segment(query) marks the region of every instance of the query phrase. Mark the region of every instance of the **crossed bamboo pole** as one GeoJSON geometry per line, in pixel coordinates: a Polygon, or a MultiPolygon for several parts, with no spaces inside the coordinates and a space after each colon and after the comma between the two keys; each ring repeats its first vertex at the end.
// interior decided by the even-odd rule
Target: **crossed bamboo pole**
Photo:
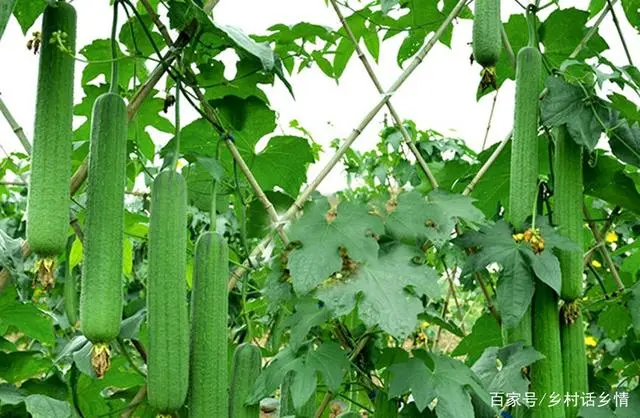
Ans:
{"type": "MultiPolygon", "coordinates": [[[[451,22],[460,12],[465,5],[466,0],[460,0],[426,44],[383,97],[370,111],[353,131],[329,162],[318,175],[303,191],[284,215],[274,224],[277,231],[283,230],[284,226],[302,207],[304,203],[344,155],[363,130],[373,119],[380,109],[388,103],[391,97],[421,63],[451,22]]],[[[138,91],[128,106],[129,119],[132,119],[144,100],[152,91],[155,85],[169,68],[170,64],[176,59],[179,51],[186,45],[193,35],[197,23],[192,21],[181,33],[161,64],[154,69],[145,83],[138,91]]],[[[229,279],[229,289],[233,288],[238,280],[249,270],[249,260],[254,259],[267,249],[272,239],[271,232],[262,239],[249,255],[248,260],[234,270],[229,279]]],[[[463,191],[462,195],[469,195],[501,153],[511,136],[511,131],[496,149],[463,191]]],[[[604,9],[589,31],[569,57],[574,59],[595,33],[607,14],[618,0],[612,0],[604,9]]],[[[72,177],[71,188],[71,195],[75,194],[87,177],[88,165],[86,159],[72,177]]],[[[219,0],[209,0],[202,10],[209,14],[219,0]]],[[[0,273],[0,291],[8,279],[8,271],[3,269],[0,273]]],[[[23,244],[23,252],[25,256],[31,253],[26,240],[23,244]]],[[[545,89],[541,94],[542,98],[549,90],[545,89]]],[[[271,212],[270,217],[274,220],[271,212]]]]}
{"type": "MultiPolygon", "coordinates": [[[[279,223],[274,226],[276,230],[283,229],[285,223],[291,220],[302,207],[308,198],[340,160],[365,128],[389,101],[393,95],[422,62],[451,22],[461,11],[467,0],[459,0],[459,1],[423,48],[414,58],[410,64],[392,85],[388,91],[383,93],[382,97],[367,114],[313,181],[303,190],[295,201],[282,217],[279,223]]],[[[233,271],[229,280],[229,289],[233,289],[236,283],[249,269],[249,260],[259,257],[268,247],[272,239],[271,230],[251,252],[247,260],[233,271]]]]}
{"type": "MultiPolygon", "coordinates": [[[[374,70],[366,56],[360,47],[358,41],[345,18],[338,5],[336,0],[329,0],[348,37],[353,44],[356,52],[371,79],[378,91],[382,94],[384,91],[374,70]]],[[[396,125],[401,132],[405,142],[409,147],[422,169],[425,173],[434,189],[439,187],[437,182],[409,134],[390,100],[386,105],[392,116],[396,125]]],[[[445,271],[447,271],[447,278],[450,288],[450,293],[454,299],[456,305],[459,310],[459,301],[455,289],[455,285],[451,276],[445,266],[445,271]]],[[[487,298],[488,306],[493,307],[492,299],[486,289],[483,289],[483,293],[487,298]]],[[[479,277],[479,273],[475,273],[481,286],[485,286],[484,281],[479,277]]],[[[510,45],[505,33],[503,41],[506,45],[510,45]]],[[[495,308],[490,312],[495,313],[496,320],[500,320],[495,308]]],[[[461,322],[461,330],[465,332],[463,320],[461,322]]],[[[437,334],[440,335],[440,327],[437,334]]]]}
{"type": "MultiPolygon", "coordinates": [[[[390,100],[388,100],[386,105],[397,127],[400,131],[406,144],[410,149],[434,189],[439,187],[438,183],[418,149],[390,100]]],[[[353,44],[358,57],[361,61],[373,83],[380,94],[384,94],[384,90],[369,61],[360,46],[357,39],[347,22],[336,1],[337,0],[329,0],[348,37],[353,44]]]]}

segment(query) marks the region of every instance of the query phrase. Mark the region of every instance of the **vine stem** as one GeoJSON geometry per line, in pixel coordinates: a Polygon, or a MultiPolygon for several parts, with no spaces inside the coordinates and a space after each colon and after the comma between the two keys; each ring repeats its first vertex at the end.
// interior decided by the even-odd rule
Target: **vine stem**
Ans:
{"type": "Polygon", "coordinates": [[[456,287],[453,278],[452,273],[455,274],[456,266],[453,270],[449,270],[443,258],[442,261],[446,273],[450,291],[455,303],[460,322],[460,328],[465,335],[466,333],[464,322],[464,314],[462,313],[462,309],[457,296],[456,287]]]}
{"type": "Polygon", "coordinates": [[[175,171],[177,168],[179,160],[180,150],[181,131],[180,124],[180,97],[181,83],[178,79],[176,86],[175,102],[174,106],[175,114],[175,142],[174,153],[172,161],[172,167],[175,171]]]}
{"type": "MultiPolygon", "coordinates": [[[[610,215],[605,219],[605,223],[599,233],[599,237],[603,237],[603,241],[599,242],[585,253],[584,260],[584,264],[587,265],[591,262],[594,252],[600,248],[601,246],[605,246],[604,239],[612,226],[615,218],[620,214],[621,210],[621,206],[615,206],[610,215]]],[[[596,219],[584,219],[588,222],[590,222],[595,225],[596,219]]]]}
{"type": "Polygon", "coordinates": [[[112,71],[109,91],[112,93],[117,93],[118,89],[118,56],[117,51],[118,47],[117,42],[117,33],[118,13],[118,9],[120,0],[115,0],[113,6],[113,17],[111,35],[111,52],[112,56],[111,71],[112,71]]]}
{"type": "Polygon", "coordinates": [[[598,249],[603,257],[606,263],[609,268],[615,283],[619,290],[624,290],[625,287],[620,277],[616,266],[607,248],[604,244],[604,239],[598,231],[597,227],[593,221],[591,221],[587,207],[583,203],[583,211],[589,227],[597,243],[598,249]]]}
{"type": "MultiPolygon", "coordinates": [[[[302,208],[304,203],[344,155],[358,137],[379,111],[389,100],[392,96],[423,61],[426,56],[453,20],[462,10],[467,0],[460,0],[426,44],[390,88],[353,131],[313,181],[311,181],[282,217],[275,229],[279,231],[283,229],[285,223],[292,219],[302,208]]],[[[246,260],[242,265],[234,269],[229,278],[229,288],[232,289],[240,278],[249,271],[249,265],[246,260]]],[[[270,230],[249,255],[249,259],[257,257],[268,247],[272,239],[272,231],[270,230]]]]}
{"type": "MultiPolygon", "coordinates": [[[[496,160],[503,150],[511,137],[513,131],[510,131],[497,147],[489,158],[470,182],[463,191],[462,195],[469,195],[478,183],[483,177],[496,160]]],[[[611,0],[609,5],[603,10],[594,24],[585,35],[568,58],[572,59],[575,58],[597,31],[598,28],[606,16],[608,12],[618,0],[611,0]]],[[[546,87],[541,93],[540,98],[543,98],[548,93],[548,89],[546,87]]]]}
{"type": "MultiPolygon", "coordinates": [[[[439,187],[438,183],[407,130],[390,100],[388,100],[386,105],[397,127],[400,131],[405,142],[413,154],[421,168],[427,177],[431,185],[434,189],[439,187]]],[[[348,37],[353,44],[358,57],[361,61],[374,85],[380,94],[384,94],[384,90],[369,61],[360,47],[358,42],[349,25],[335,0],[329,0],[348,37]]]]}
{"type": "Polygon", "coordinates": [[[611,11],[611,16],[617,31],[620,39],[627,58],[630,65],[634,65],[625,39],[623,34],[618,20],[612,4],[611,0],[606,0],[607,4],[611,11]]]}

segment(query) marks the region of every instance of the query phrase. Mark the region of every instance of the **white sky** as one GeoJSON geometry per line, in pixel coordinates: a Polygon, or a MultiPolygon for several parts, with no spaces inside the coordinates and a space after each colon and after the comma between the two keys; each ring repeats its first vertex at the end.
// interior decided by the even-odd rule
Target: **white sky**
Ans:
{"type": "MultiPolygon", "coordinates": [[[[434,129],[446,135],[464,139],[471,148],[479,150],[483,140],[493,96],[486,96],[478,103],[475,98],[480,69],[478,65],[469,66],[471,31],[471,20],[459,20],[454,30],[451,50],[438,42],[424,61],[391,100],[402,118],[414,120],[419,129],[434,129]]],[[[295,102],[280,81],[266,90],[272,106],[279,114],[279,132],[296,133],[288,127],[290,120],[297,119],[326,150],[320,162],[311,168],[309,178],[313,177],[330,157],[332,152],[328,145],[335,138],[346,138],[380,98],[359,60],[354,54],[338,85],[315,67],[289,77],[296,96],[295,102]]],[[[331,7],[326,5],[324,0],[222,0],[213,12],[218,22],[237,27],[250,34],[265,34],[267,28],[276,23],[294,24],[303,21],[337,28],[339,23],[331,7]]],[[[28,137],[32,138],[38,58],[25,48],[28,37],[23,36],[18,24],[12,18],[0,43],[0,91],[3,99],[28,137]]],[[[78,50],[96,38],[110,37],[111,11],[108,0],[74,0],[78,15],[78,50]]],[[[487,145],[500,141],[511,129],[513,105],[513,84],[507,81],[500,91],[487,145]]],[[[379,64],[373,67],[385,88],[391,85],[402,72],[396,62],[396,54],[403,35],[399,35],[381,44],[379,64]]],[[[599,31],[611,48],[605,55],[617,65],[626,65],[627,61],[611,18],[607,16],[599,31]]],[[[386,111],[385,107],[355,143],[354,148],[361,150],[370,148],[375,144],[386,111]]],[[[632,47],[640,44],[640,36],[628,23],[620,6],[615,6],[616,11],[635,62],[640,62],[640,49],[632,47]]],[[[0,120],[0,142],[8,153],[22,148],[5,120],[0,120]]],[[[319,190],[324,193],[331,193],[343,187],[342,172],[337,168],[326,179],[319,190]]],[[[521,13],[515,1],[502,0],[503,21],[512,13],[521,13]]],[[[576,6],[586,10],[589,0],[562,0],[562,8],[576,6]]],[[[76,103],[82,99],[82,92],[79,81],[83,65],[77,62],[76,103]]],[[[187,106],[183,106],[185,125],[197,115],[187,106]]],[[[154,136],[157,145],[164,144],[167,136],[154,136]]],[[[40,27],[39,19],[31,30],[40,27]]]]}

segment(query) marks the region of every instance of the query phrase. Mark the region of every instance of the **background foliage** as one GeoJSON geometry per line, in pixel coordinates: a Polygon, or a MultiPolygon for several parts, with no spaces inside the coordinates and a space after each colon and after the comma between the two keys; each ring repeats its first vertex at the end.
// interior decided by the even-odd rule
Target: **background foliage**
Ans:
{"type": "MultiPolygon", "coordinates": [[[[514,242],[509,225],[501,219],[508,205],[510,147],[508,143],[468,197],[461,193],[500,144],[476,154],[460,138],[450,138],[406,120],[404,125],[441,186],[435,191],[406,148],[400,129],[389,122],[381,131],[371,152],[347,151],[343,158],[349,187],[330,198],[315,193],[286,231],[293,244],[274,243],[263,256],[251,258],[249,271],[230,292],[229,345],[250,341],[260,346],[267,361],[250,398],[268,408],[286,374],[293,371],[291,394],[296,407],[315,397],[320,408],[328,392],[336,400],[325,416],[340,410],[371,411],[379,393],[402,401],[402,416],[492,416],[490,392],[525,392],[528,382],[520,370],[541,358],[535,350],[517,345],[503,347],[496,312],[504,322],[517,322],[530,302],[536,277],[558,291],[561,273],[552,250],[537,258],[529,247],[514,242]]],[[[213,108],[278,214],[288,209],[308,182],[307,168],[318,159],[321,148],[299,124],[297,136],[275,134],[277,115],[262,87],[283,82],[295,94],[287,75],[316,66],[328,77],[339,80],[347,65],[357,65],[354,45],[343,30],[306,23],[273,25],[267,34],[251,35],[211,21],[196,0],[139,1],[123,2],[128,17],[117,34],[120,48],[119,85],[123,97],[132,99],[168,46],[150,11],[157,12],[170,30],[181,31],[195,20],[200,28],[183,50],[182,60],[142,104],[130,124],[123,274],[125,306],[120,338],[112,345],[113,365],[103,380],[96,379],[89,363],[90,343],[79,333],[73,311],[64,310],[65,283],[78,281],[83,255],[81,237],[70,227],[68,253],[59,260],[55,286],[43,290],[33,278],[34,256],[22,258],[29,157],[25,152],[8,154],[0,162],[0,264],[12,277],[2,283],[0,302],[0,413],[4,416],[66,417],[71,416],[156,416],[144,401],[146,328],[145,295],[149,195],[133,191],[137,181],[147,184],[175,151],[175,139],[160,148],[150,132],[176,133],[168,97],[175,94],[175,77],[201,90],[203,97],[185,96],[200,112],[202,99],[213,108]],[[239,57],[235,79],[226,79],[220,53],[232,49],[239,57]],[[267,136],[266,146],[257,146],[267,136]]],[[[640,286],[637,279],[640,268],[640,109],[636,106],[640,73],[632,64],[612,63],[601,55],[610,47],[596,32],[574,59],[569,57],[608,2],[593,0],[587,10],[546,5],[538,30],[543,47],[548,92],[540,104],[544,128],[566,124],[575,141],[585,146],[585,248],[573,248],[586,254],[586,295],[582,302],[587,325],[590,388],[597,393],[629,392],[629,409],[607,410],[607,416],[625,416],[640,407],[640,286]]],[[[216,161],[217,142],[227,140],[204,115],[181,129],[181,170],[187,181],[190,207],[188,281],[191,285],[192,249],[198,235],[211,227],[209,217],[213,179],[219,181],[216,222],[229,242],[234,266],[246,261],[251,250],[273,227],[262,204],[223,146],[216,161]]],[[[350,2],[346,22],[369,55],[377,60],[381,43],[393,37],[403,37],[395,59],[401,67],[410,61],[453,9],[454,0],[350,2]]],[[[75,116],[88,118],[74,132],[74,169],[80,167],[88,152],[89,120],[94,98],[108,90],[110,39],[98,39],[80,48],[77,58],[88,62],[81,75],[84,97],[74,108],[75,116]]],[[[548,249],[573,247],[553,233],[553,177],[548,130],[540,130],[540,177],[549,185],[538,211],[548,249]]],[[[46,2],[18,0],[13,13],[27,36],[46,2]]],[[[514,52],[527,43],[524,10],[503,22],[514,52]]],[[[515,76],[510,58],[504,51],[497,66],[497,87],[515,76]]],[[[637,0],[623,0],[624,19],[640,30],[637,0]]],[[[86,189],[73,197],[73,213],[82,229],[86,189]]],[[[453,27],[448,26],[439,42],[450,44],[453,27]]],[[[472,18],[471,10],[465,6],[458,19],[472,18]]],[[[584,411],[584,416],[601,416],[602,410],[584,411]]],[[[477,90],[478,97],[493,92],[477,90]]]]}

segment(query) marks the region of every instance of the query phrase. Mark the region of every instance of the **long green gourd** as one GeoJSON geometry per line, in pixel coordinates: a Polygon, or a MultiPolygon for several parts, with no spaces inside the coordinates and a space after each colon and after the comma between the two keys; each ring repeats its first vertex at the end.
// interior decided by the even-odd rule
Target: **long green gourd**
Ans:
{"type": "MultiPolygon", "coordinates": [[[[542,57],[537,49],[536,22],[533,12],[529,11],[528,15],[529,39],[529,45],[523,48],[518,52],[516,60],[516,85],[514,119],[510,166],[510,193],[507,217],[519,233],[524,232],[527,218],[531,216],[537,196],[538,150],[537,136],[539,108],[538,97],[541,91],[542,57]]],[[[502,327],[504,345],[522,341],[528,346],[532,346],[532,306],[529,306],[519,323],[513,328],[502,327]]],[[[513,412],[514,417],[520,418],[528,416],[529,411],[524,407],[516,407],[513,412]]]]}
{"type": "Polygon", "coordinates": [[[189,330],[186,287],[187,202],[187,193],[185,180],[179,173],[172,171],[164,171],[156,176],[152,186],[148,254],[148,273],[147,292],[148,322],[149,335],[147,388],[149,404],[160,412],[165,413],[179,409],[184,403],[188,388],[189,362],[189,330]]]}
{"type": "Polygon", "coordinates": [[[558,306],[558,298],[555,291],[541,281],[537,281],[533,301],[533,307],[532,311],[533,321],[532,333],[534,349],[546,357],[531,365],[531,392],[536,394],[537,399],[532,415],[537,418],[564,418],[564,406],[562,401],[565,393],[563,381],[563,359],[560,340],[560,322],[558,306]],[[559,396],[561,401],[554,406],[550,403],[552,396],[559,396]]]}
{"type": "Polygon", "coordinates": [[[49,5],[44,9],[42,28],[34,133],[27,212],[27,240],[32,251],[42,258],[54,257],[64,251],[68,234],[69,223],[71,159],[73,132],[72,128],[73,106],[73,97],[76,32],[76,11],[69,3],[58,2],[54,5],[49,5]]]}
{"type": "Polygon", "coordinates": [[[474,3],[474,15],[472,31],[472,47],[474,60],[486,68],[494,68],[499,59],[502,47],[501,32],[500,0],[476,0],[474,3]]]}
{"type": "Polygon", "coordinates": [[[229,274],[229,254],[227,242],[216,233],[206,232],[200,236],[196,244],[191,304],[191,329],[189,411],[189,416],[195,418],[226,417],[229,411],[228,378],[228,338],[227,333],[228,301],[227,278],[229,274]]]}
{"type": "MultiPolygon", "coordinates": [[[[88,175],[87,212],[84,228],[84,260],[82,274],[83,279],[80,300],[80,321],[83,334],[93,343],[92,364],[97,376],[101,378],[110,366],[108,344],[119,335],[122,313],[122,280],[124,221],[124,194],[126,183],[127,143],[128,122],[126,102],[118,95],[117,72],[117,47],[114,42],[112,46],[112,74],[110,92],[100,95],[94,103],[92,111],[88,175]]],[[[115,4],[112,31],[112,40],[116,35],[118,4],[115,4]]]]}
{"type": "MultiPolygon", "coordinates": [[[[525,226],[526,219],[531,216],[537,194],[538,158],[538,147],[537,136],[539,105],[539,95],[542,89],[541,79],[542,69],[542,58],[536,47],[535,24],[535,18],[529,14],[530,45],[521,49],[517,55],[515,104],[514,117],[514,128],[512,142],[510,168],[510,191],[508,217],[518,232],[522,232],[525,226]]],[[[531,345],[531,309],[529,308],[518,325],[510,329],[503,329],[503,337],[506,345],[522,339],[527,345],[531,345]]]]}
{"type": "MultiPolygon", "coordinates": [[[[562,276],[562,288],[561,297],[565,301],[560,318],[563,361],[564,387],[565,392],[579,395],[588,392],[587,361],[582,316],[580,308],[575,301],[583,295],[583,257],[581,251],[559,251],[558,255],[562,276]]],[[[554,188],[554,223],[558,225],[559,232],[581,248],[583,247],[583,220],[582,216],[583,194],[582,147],[572,140],[565,125],[555,129],[554,188]]],[[[567,418],[576,418],[580,407],[568,403],[565,409],[567,418]]]]}
{"type": "Polygon", "coordinates": [[[236,348],[233,358],[232,373],[232,378],[230,391],[229,414],[229,418],[258,418],[260,414],[260,409],[259,404],[247,405],[246,401],[261,370],[261,355],[260,350],[257,346],[247,343],[243,343],[236,348]]]}
{"type": "MultiPolygon", "coordinates": [[[[582,248],[583,244],[583,186],[582,163],[582,147],[573,141],[564,125],[555,130],[554,189],[554,208],[553,219],[561,234],[582,248]]],[[[562,273],[562,287],[561,296],[563,300],[570,302],[580,298],[583,293],[583,270],[584,266],[582,253],[578,251],[558,251],[558,257],[562,273]]]]}
{"type": "MultiPolygon", "coordinates": [[[[560,315],[561,327],[561,338],[563,369],[564,392],[568,394],[577,394],[579,400],[584,393],[588,393],[588,370],[585,341],[583,319],[581,308],[574,303],[569,303],[564,305],[560,315]]],[[[579,401],[576,406],[570,401],[565,407],[565,416],[568,418],[576,418],[581,406],[579,401]]]]}
{"type": "MultiPolygon", "coordinates": [[[[124,191],[126,183],[127,133],[127,111],[125,101],[115,93],[106,93],[98,97],[94,105],[91,124],[91,137],[88,176],[87,211],[84,229],[84,256],[80,302],[80,321],[83,334],[94,343],[94,352],[96,356],[104,351],[106,345],[119,335],[122,312],[122,279],[124,216],[124,191]]],[[[104,371],[97,369],[97,375],[102,375],[104,371]]]]}

